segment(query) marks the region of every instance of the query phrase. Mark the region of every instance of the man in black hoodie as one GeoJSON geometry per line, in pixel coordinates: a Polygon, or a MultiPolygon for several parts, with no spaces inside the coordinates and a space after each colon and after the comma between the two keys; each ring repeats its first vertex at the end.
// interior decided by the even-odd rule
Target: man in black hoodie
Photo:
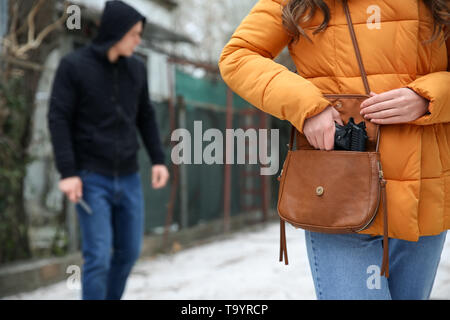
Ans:
{"type": "Polygon", "coordinates": [[[63,57],[57,70],[52,90],[48,120],[57,168],[61,175],[60,188],[76,206],[80,223],[82,240],[82,250],[84,261],[82,276],[82,299],[121,299],[128,276],[140,253],[144,222],[143,201],[137,161],[138,140],[137,135],[138,130],[152,161],[152,186],[156,189],[165,186],[169,175],[166,167],[154,111],[149,98],[146,67],[134,54],[134,49],[139,45],[146,20],[137,10],[120,1],[108,1],[102,16],[98,34],[92,43],[63,57]]]}

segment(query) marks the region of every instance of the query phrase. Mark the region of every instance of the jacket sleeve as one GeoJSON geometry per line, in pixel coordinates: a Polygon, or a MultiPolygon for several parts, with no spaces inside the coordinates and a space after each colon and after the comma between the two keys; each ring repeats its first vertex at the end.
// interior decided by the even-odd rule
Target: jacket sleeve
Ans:
{"type": "Polygon", "coordinates": [[[309,118],[320,113],[329,105],[329,101],[323,97],[322,93],[313,83],[273,61],[290,41],[289,35],[285,32],[282,22],[281,0],[259,0],[235,31],[231,38],[222,51],[219,61],[219,67],[222,78],[232,90],[250,103],[263,111],[283,120],[289,120],[302,134],[304,121],[309,118]]]}
{"type": "Polygon", "coordinates": [[[58,66],[54,80],[50,100],[49,111],[47,115],[48,121],[48,126],[50,133],[56,165],[62,179],[77,175],[76,169],[77,169],[73,146],[72,133],[72,126],[74,114],[77,102],[77,83],[75,74],[75,70],[67,60],[63,58],[58,66]]]}
{"type": "Polygon", "coordinates": [[[426,114],[413,121],[407,122],[411,124],[422,125],[428,125],[438,123],[443,123],[450,122],[450,74],[449,70],[450,64],[450,38],[446,39],[447,55],[447,71],[434,72],[420,77],[405,86],[411,89],[421,96],[429,100],[428,111],[426,114]]]}
{"type": "Polygon", "coordinates": [[[146,149],[151,159],[153,165],[158,164],[165,164],[165,154],[164,154],[160,138],[155,112],[150,100],[149,93],[146,69],[142,66],[144,83],[140,97],[136,123],[146,149]]]}

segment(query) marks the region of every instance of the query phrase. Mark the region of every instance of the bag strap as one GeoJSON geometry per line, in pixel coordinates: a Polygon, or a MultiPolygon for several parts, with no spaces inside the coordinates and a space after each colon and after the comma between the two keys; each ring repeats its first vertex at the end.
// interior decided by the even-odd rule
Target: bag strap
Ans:
{"type": "Polygon", "coordinates": [[[361,55],[356,37],[347,2],[347,0],[341,0],[343,1],[344,9],[350,34],[355,52],[357,60],[365,90],[366,94],[369,95],[371,90],[370,89],[368,81],[366,72],[363,64],[361,55]]]}
{"type": "MultiPolygon", "coordinates": [[[[383,255],[380,275],[384,274],[387,279],[389,276],[389,259],[388,236],[388,214],[387,210],[386,183],[385,179],[384,179],[380,163],[381,200],[383,203],[383,209],[384,213],[383,224],[383,255]]],[[[361,55],[352,22],[347,2],[347,0],[342,0],[349,30],[356,56],[366,94],[369,95],[371,90],[368,81],[366,72],[363,64],[361,55]]],[[[280,216],[280,261],[282,261],[284,255],[285,264],[288,264],[287,248],[285,230],[285,222],[280,216]]],[[[292,125],[289,143],[289,150],[293,150],[296,128],[292,125]]],[[[377,123],[377,137],[376,152],[378,152],[380,135],[380,127],[377,123]]]]}
{"type": "MultiPolygon", "coordinates": [[[[380,275],[384,274],[387,279],[389,276],[389,259],[388,236],[388,217],[386,195],[386,182],[383,176],[383,173],[381,168],[381,164],[379,164],[381,192],[381,200],[383,203],[383,211],[384,215],[383,220],[383,255],[382,259],[380,275]]],[[[358,44],[354,30],[348,6],[347,0],[342,0],[347,20],[350,33],[362,78],[363,82],[366,92],[366,94],[370,95],[370,89],[367,77],[361,56],[358,44]]],[[[377,141],[376,150],[378,153],[380,134],[380,125],[377,124],[377,141]]]]}

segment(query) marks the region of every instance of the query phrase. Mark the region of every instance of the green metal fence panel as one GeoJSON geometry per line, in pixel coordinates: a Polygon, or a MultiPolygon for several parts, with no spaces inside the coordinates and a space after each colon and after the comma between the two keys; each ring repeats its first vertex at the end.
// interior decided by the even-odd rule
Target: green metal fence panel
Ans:
{"type": "MultiPolygon", "coordinates": [[[[226,101],[227,87],[222,80],[204,78],[199,79],[177,70],[176,75],[176,96],[182,98],[186,112],[185,128],[191,133],[191,146],[192,164],[194,156],[193,150],[194,140],[194,121],[201,121],[203,133],[210,128],[219,129],[223,135],[223,154],[225,158],[226,101]]],[[[224,199],[224,164],[207,164],[203,163],[185,165],[187,181],[188,216],[187,227],[223,217],[224,199]]],[[[145,201],[145,212],[146,220],[145,229],[147,233],[154,232],[164,226],[168,209],[171,186],[170,181],[165,188],[158,190],[152,190],[150,181],[151,163],[145,150],[141,148],[139,155],[140,170],[145,201]]],[[[153,103],[157,115],[157,119],[166,155],[166,164],[171,172],[171,133],[169,121],[170,117],[168,102],[157,103],[153,103]]],[[[235,162],[231,166],[231,197],[230,212],[232,216],[243,212],[243,204],[242,183],[244,166],[235,162]]],[[[233,93],[233,112],[232,128],[240,128],[243,124],[238,111],[253,107],[240,97],[233,93]]],[[[173,223],[180,225],[180,185],[178,185],[173,214],[173,223]]],[[[256,206],[261,205],[262,197],[256,193],[247,205],[256,206]]],[[[260,180],[256,177],[253,182],[253,188],[257,189],[261,187],[260,180]]],[[[178,119],[181,105],[176,105],[175,110],[175,115],[178,119]]],[[[259,165],[252,165],[252,170],[259,170],[259,165]]],[[[276,195],[272,194],[271,208],[275,206],[273,199],[276,195]]],[[[209,142],[202,142],[202,151],[209,142]]],[[[274,176],[273,181],[277,182],[274,176]]],[[[280,149],[280,153],[285,151],[280,149]]]]}

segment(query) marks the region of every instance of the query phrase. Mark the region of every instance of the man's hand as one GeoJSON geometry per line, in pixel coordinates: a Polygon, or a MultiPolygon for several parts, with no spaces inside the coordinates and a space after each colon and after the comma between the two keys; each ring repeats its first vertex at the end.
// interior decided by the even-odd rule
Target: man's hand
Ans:
{"type": "Polygon", "coordinates": [[[415,120],[423,115],[427,112],[429,101],[408,88],[400,88],[377,94],[370,92],[371,97],[361,103],[361,115],[372,122],[378,124],[393,124],[404,123],[415,120]]]}
{"type": "Polygon", "coordinates": [[[159,189],[165,186],[167,182],[169,177],[169,173],[166,166],[164,165],[153,165],[152,168],[152,174],[151,178],[152,182],[152,187],[155,189],[159,189]]]}
{"type": "Polygon", "coordinates": [[[307,139],[310,145],[316,149],[325,150],[334,150],[334,140],[336,128],[335,123],[336,122],[341,125],[343,125],[343,121],[340,117],[340,113],[332,106],[330,105],[320,113],[310,118],[306,119],[304,123],[303,132],[307,139]]]}
{"type": "Polygon", "coordinates": [[[76,203],[82,198],[82,182],[80,178],[81,177],[76,176],[75,177],[71,177],[60,180],[59,184],[59,188],[68,198],[71,202],[76,203]]]}

